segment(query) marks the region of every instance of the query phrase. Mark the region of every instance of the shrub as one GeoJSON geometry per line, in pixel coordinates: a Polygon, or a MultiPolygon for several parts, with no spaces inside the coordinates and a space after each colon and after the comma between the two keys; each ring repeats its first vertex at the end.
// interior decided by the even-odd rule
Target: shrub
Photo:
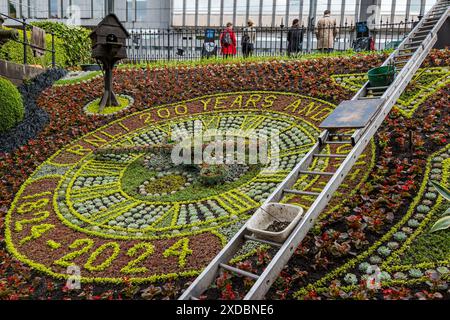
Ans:
{"type": "Polygon", "coordinates": [[[13,127],[23,120],[25,111],[21,96],[17,88],[8,80],[0,77],[0,132],[4,132],[13,127]]]}
{"type": "MultiPolygon", "coordinates": [[[[47,71],[39,75],[30,81],[24,84],[18,89],[21,94],[25,110],[24,119],[18,125],[4,133],[0,132],[0,154],[3,152],[9,152],[27,143],[29,139],[34,139],[38,134],[49,122],[49,117],[47,113],[36,105],[36,98],[47,88],[53,84],[57,80],[65,75],[66,71],[59,69],[50,69],[47,71]]],[[[5,97],[2,93],[0,96],[5,97]]],[[[2,100],[0,100],[0,104],[2,104],[2,100]]]]}
{"type": "MultiPolygon", "coordinates": [[[[0,48],[0,59],[2,59],[21,64],[23,64],[24,56],[23,45],[20,43],[12,41],[9,41],[0,48]]],[[[31,47],[27,47],[27,63],[31,65],[40,65],[44,67],[51,66],[52,62],[52,52],[46,51],[44,55],[40,57],[34,57],[31,47]]],[[[57,65],[62,67],[67,65],[67,60],[65,48],[62,40],[55,36],[55,61],[57,65]]],[[[51,45],[52,37],[50,34],[46,34],[46,45],[47,49],[51,49],[51,45]]],[[[19,39],[23,42],[23,31],[18,29],[19,35],[19,39]]],[[[27,31],[27,38],[29,42],[31,36],[31,32],[27,31]]]]}
{"type": "Polygon", "coordinates": [[[43,29],[48,33],[53,32],[57,37],[63,41],[64,48],[67,59],[66,64],[68,66],[74,66],[89,63],[91,59],[91,41],[89,37],[91,30],[81,27],[69,26],[61,22],[39,21],[31,24],[43,29]]]}

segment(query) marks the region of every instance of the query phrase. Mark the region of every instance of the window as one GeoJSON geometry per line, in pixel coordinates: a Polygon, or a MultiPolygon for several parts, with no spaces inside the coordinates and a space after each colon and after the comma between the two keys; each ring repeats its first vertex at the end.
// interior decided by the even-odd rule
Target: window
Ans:
{"type": "Polygon", "coordinates": [[[17,5],[15,2],[9,1],[8,2],[8,15],[14,18],[18,18],[17,5]]]}
{"type": "Polygon", "coordinates": [[[246,19],[247,9],[247,0],[237,0],[236,7],[236,25],[239,26],[245,26],[247,23],[246,19]]]}
{"type": "Polygon", "coordinates": [[[318,17],[322,17],[324,13],[325,9],[326,11],[328,7],[328,0],[318,0],[317,3],[316,16],[318,17]]]}
{"type": "Polygon", "coordinates": [[[183,0],[174,0],[173,3],[173,25],[176,26],[182,26],[183,22],[183,0]]]}
{"type": "Polygon", "coordinates": [[[232,22],[233,20],[233,15],[234,5],[232,0],[229,0],[224,2],[223,22],[224,26],[225,25],[229,22],[232,22]]]}
{"type": "Polygon", "coordinates": [[[396,0],[396,5],[394,11],[395,12],[394,21],[392,22],[398,23],[401,21],[405,22],[406,10],[406,4],[407,0],[396,0]]]}
{"type": "Polygon", "coordinates": [[[107,0],[106,5],[106,13],[109,13],[107,14],[114,12],[114,0],[107,0]]]}
{"type": "Polygon", "coordinates": [[[303,0],[302,17],[302,23],[305,27],[306,26],[309,24],[309,17],[310,5],[310,1],[306,0],[303,0]]]}
{"type": "MultiPolygon", "coordinates": [[[[72,0],[71,2],[73,6],[75,6],[79,7],[80,18],[82,18],[87,19],[92,18],[92,4],[91,0],[72,0]]],[[[96,0],[93,1],[96,2],[96,0]]],[[[56,1],[58,0],[54,0],[56,1]]]]}
{"type": "Polygon", "coordinates": [[[290,0],[289,7],[289,14],[288,21],[285,22],[285,25],[289,26],[291,25],[293,20],[296,19],[300,19],[300,4],[301,6],[300,0],[290,0]]]}
{"type": "Polygon", "coordinates": [[[93,0],[93,18],[95,18],[99,19],[104,17],[105,9],[105,1],[103,0],[93,0]]]}
{"type": "Polygon", "coordinates": [[[186,10],[185,14],[186,18],[186,25],[189,26],[194,26],[195,24],[195,16],[196,4],[196,0],[185,0],[186,2],[186,10]]]}
{"type": "Polygon", "coordinates": [[[330,10],[331,12],[331,16],[335,18],[337,22],[338,26],[340,24],[341,20],[341,14],[342,0],[336,0],[331,2],[330,10]]]}
{"type": "Polygon", "coordinates": [[[149,9],[148,6],[148,0],[136,0],[136,21],[145,21],[148,14],[149,9]]]}
{"type": "Polygon", "coordinates": [[[271,26],[272,22],[273,2],[273,0],[263,0],[262,15],[262,26],[271,26]]]}
{"type": "Polygon", "coordinates": [[[255,25],[259,24],[260,3],[260,0],[249,0],[249,18],[251,18],[255,23],[255,25]]]}
{"type": "Polygon", "coordinates": [[[343,24],[344,26],[347,22],[347,25],[350,25],[355,23],[356,5],[358,0],[346,0],[345,3],[345,11],[343,24]]]}
{"type": "Polygon", "coordinates": [[[211,0],[211,11],[210,22],[211,26],[220,26],[221,22],[221,1],[219,0],[211,0]]]}
{"type": "Polygon", "coordinates": [[[282,21],[284,26],[285,24],[286,26],[286,12],[287,0],[276,0],[275,15],[275,26],[280,26],[281,24],[282,21]]]}
{"type": "Polygon", "coordinates": [[[49,1],[47,0],[33,0],[35,1],[30,1],[31,10],[33,17],[40,19],[48,19],[49,17],[49,1]]]}
{"type": "Polygon", "coordinates": [[[383,24],[387,22],[388,21],[390,22],[391,19],[392,3],[393,0],[382,0],[381,3],[381,8],[380,12],[381,20],[383,23],[383,24]]]}
{"type": "Polygon", "coordinates": [[[198,9],[198,25],[201,26],[206,26],[208,23],[208,0],[199,0],[198,9]]]}
{"type": "Polygon", "coordinates": [[[59,16],[59,10],[58,0],[50,0],[49,5],[50,3],[49,13],[49,17],[52,18],[58,18],[59,16]]]}
{"type": "Polygon", "coordinates": [[[127,0],[126,6],[127,14],[127,22],[134,22],[135,20],[135,14],[134,1],[132,0],[127,0]]]}

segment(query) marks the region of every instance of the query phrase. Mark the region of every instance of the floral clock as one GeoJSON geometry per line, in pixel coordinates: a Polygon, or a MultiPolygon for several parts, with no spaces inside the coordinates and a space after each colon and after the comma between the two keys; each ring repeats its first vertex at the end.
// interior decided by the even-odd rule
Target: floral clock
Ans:
{"type": "MultiPolygon", "coordinates": [[[[335,107],[330,103],[301,95],[270,92],[244,92],[208,96],[164,106],[151,108],[125,117],[97,130],[70,144],[43,163],[22,187],[8,213],[6,236],[8,248],[23,262],[56,278],[69,278],[68,269],[76,267],[83,282],[120,282],[126,278],[133,282],[144,282],[196,275],[206,266],[253,212],[274,190],[313,145],[319,133],[318,125],[335,107]],[[172,164],[162,155],[138,151],[144,146],[159,144],[168,139],[175,129],[191,134],[200,130],[231,130],[258,132],[275,129],[279,131],[280,150],[277,155],[280,160],[276,170],[266,171],[272,164],[235,166],[223,178],[222,183],[215,185],[203,185],[195,172],[172,164]],[[121,148],[136,148],[134,153],[118,153],[112,151],[121,148]],[[112,150],[100,154],[98,150],[112,150]]],[[[373,154],[372,145],[364,153],[344,188],[353,189],[364,179],[373,154]]],[[[295,188],[312,191],[324,181],[301,179],[295,188]]],[[[327,171],[336,164],[325,159],[315,161],[310,170],[327,171]]],[[[287,201],[306,207],[311,199],[290,196],[287,201]]],[[[241,253],[242,257],[252,253],[258,244],[249,244],[241,253]]],[[[327,152],[347,153],[345,146],[327,152]]]]}

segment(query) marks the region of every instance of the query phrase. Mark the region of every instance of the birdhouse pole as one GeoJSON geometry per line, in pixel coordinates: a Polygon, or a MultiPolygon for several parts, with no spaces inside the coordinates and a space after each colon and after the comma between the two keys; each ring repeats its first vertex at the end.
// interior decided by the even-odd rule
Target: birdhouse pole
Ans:
{"type": "Polygon", "coordinates": [[[116,63],[122,59],[127,58],[126,47],[126,39],[130,36],[128,32],[121,23],[115,14],[109,14],[102,20],[91,34],[90,36],[92,41],[92,57],[101,62],[104,73],[104,93],[100,101],[99,108],[100,113],[104,111],[105,107],[120,105],[113,91],[113,70],[116,63]]]}
{"type": "Polygon", "coordinates": [[[113,71],[115,63],[114,62],[105,58],[102,62],[104,73],[104,93],[99,106],[99,111],[102,112],[105,107],[112,106],[118,106],[120,105],[114,93],[113,88],[113,71]]]}

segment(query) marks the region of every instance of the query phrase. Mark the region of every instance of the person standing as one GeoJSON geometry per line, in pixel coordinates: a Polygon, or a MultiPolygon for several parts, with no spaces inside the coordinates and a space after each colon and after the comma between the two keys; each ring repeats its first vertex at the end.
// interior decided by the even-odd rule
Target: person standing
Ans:
{"type": "Polygon", "coordinates": [[[337,35],[336,19],[330,17],[330,13],[331,14],[330,10],[325,10],[324,15],[318,22],[316,34],[317,40],[318,42],[317,47],[321,52],[332,53],[334,46],[334,40],[337,35]]]}
{"type": "Polygon", "coordinates": [[[233,25],[230,21],[226,26],[226,29],[221,33],[220,37],[221,51],[224,58],[227,58],[233,56],[237,54],[237,48],[236,50],[237,42],[236,35],[234,31],[233,30],[233,25]]]}
{"type": "Polygon", "coordinates": [[[294,19],[291,28],[289,29],[287,38],[288,44],[288,56],[296,55],[302,51],[303,35],[303,31],[299,24],[299,19],[294,19]]]}
{"type": "Polygon", "coordinates": [[[242,45],[243,57],[246,58],[253,55],[254,49],[255,49],[256,37],[256,27],[255,29],[253,20],[249,19],[247,23],[247,27],[243,28],[242,45]]]}

